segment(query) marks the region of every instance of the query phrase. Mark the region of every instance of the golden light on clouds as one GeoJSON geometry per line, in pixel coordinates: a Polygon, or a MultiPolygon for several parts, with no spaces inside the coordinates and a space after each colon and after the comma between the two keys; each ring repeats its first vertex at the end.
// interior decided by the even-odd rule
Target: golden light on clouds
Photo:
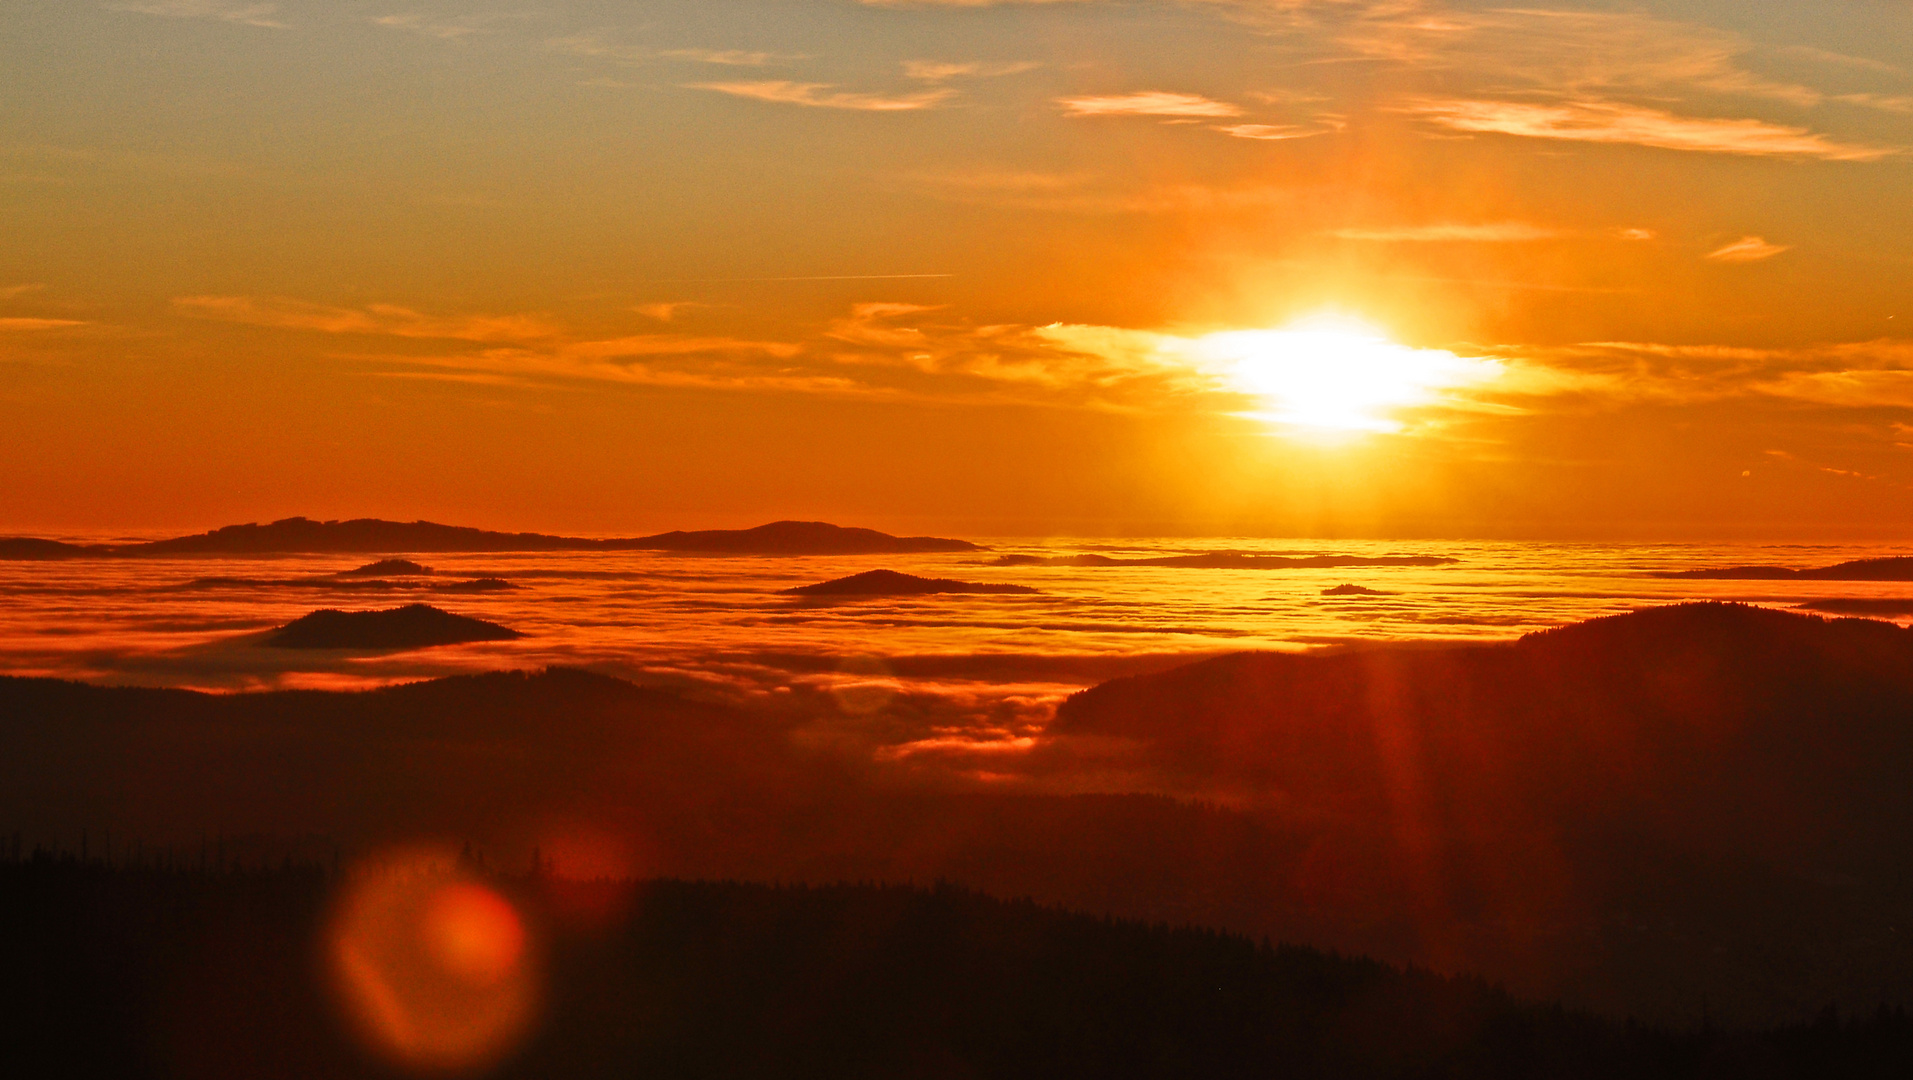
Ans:
{"type": "Polygon", "coordinates": [[[1234,389],[1259,399],[1264,406],[1251,414],[1283,427],[1318,434],[1394,433],[1407,427],[1400,415],[1406,410],[1440,404],[1456,390],[1493,383],[1505,373],[1498,360],[1463,357],[1445,350],[1417,349],[1398,344],[1365,323],[1340,317],[1316,317],[1282,329],[1229,331],[1210,334],[1187,343],[1192,358],[1216,370],[1234,389]]]}

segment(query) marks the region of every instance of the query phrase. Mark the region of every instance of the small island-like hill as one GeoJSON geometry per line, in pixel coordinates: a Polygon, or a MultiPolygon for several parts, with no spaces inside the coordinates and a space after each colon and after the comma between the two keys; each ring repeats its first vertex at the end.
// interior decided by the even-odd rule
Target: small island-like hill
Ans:
{"type": "Polygon", "coordinates": [[[343,578],[369,578],[399,576],[429,576],[435,573],[433,568],[408,560],[390,557],[349,570],[339,572],[332,576],[343,578]]]}
{"type": "Polygon", "coordinates": [[[945,579],[926,578],[885,569],[878,569],[822,583],[783,590],[785,594],[805,596],[879,596],[949,594],[1036,594],[1038,590],[1025,586],[1009,584],[974,583],[945,579]]]}
{"type": "Polygon", "coordinates": [[[269,647],[289,649],[343,649],[393,651],[454,644],[522,638],[521,633],[493,623],[447,612],[425,604],[413,604],[398,608],[378,611],[344,611],[327,609],[313,612],[273,631],[264,642],[269,647]]]}

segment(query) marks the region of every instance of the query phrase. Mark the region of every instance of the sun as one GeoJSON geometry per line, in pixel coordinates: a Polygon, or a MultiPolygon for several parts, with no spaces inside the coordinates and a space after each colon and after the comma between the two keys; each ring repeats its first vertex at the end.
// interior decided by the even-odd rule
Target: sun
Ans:
{"type": "Polygon", "coordinates": [[[1210,334],[1189,342],[1194,356],[1235,391],[1257,398],[1263,406],[1247,414],[1280,427],[1326,436],[1400,432],[1407,426],[1399,414],[1450,400],[1455,390],[1494,382],[1504,374],[1502,363],[1492,359],[1463,357],[1449,351],[1411,348],[1393,342],[1373,326],[1341,316],[1318,316],[1278,329],[1225,331],[1210,334]]]}

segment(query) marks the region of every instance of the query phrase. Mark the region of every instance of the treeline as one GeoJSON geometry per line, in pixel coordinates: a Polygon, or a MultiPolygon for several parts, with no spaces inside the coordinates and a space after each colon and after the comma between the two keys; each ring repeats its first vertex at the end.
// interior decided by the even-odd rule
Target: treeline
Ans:
{"type": "MultiPolygon", "coordinates": [[[[1650,1027],[1520,1000],[1489,984],[1202,929],[1107,919],[940,886],[786,886],[677,882],[566,882],[542,873],[484,876],[472,856],[462,869],[512,901],[538,940],[546,992],[536,1033],[498,1072],[504,1077],[1091,1077],[1554,1078],[1877,1077],[1913,1075],[1913,1023],[1899,1010],[1764,1030],[1650,1027]]],[[[389,1076],[348,1041],[318,974],[317,945],[338,876],[321,863],[236,869],[109,865],[48,852],[0,864],[0,1044],[25,1075],[88,1077],[389,1076]]]]}

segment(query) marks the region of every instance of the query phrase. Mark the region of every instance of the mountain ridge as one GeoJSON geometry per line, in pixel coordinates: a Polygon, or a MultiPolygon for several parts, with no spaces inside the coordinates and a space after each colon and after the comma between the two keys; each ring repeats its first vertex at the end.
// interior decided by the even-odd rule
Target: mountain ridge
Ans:
{"type": "Polygon", "coordinates": [[[262,555],[315,553],[360,554],[550,551],[667,551],[716,554],[861,554],[977,551],[979,546],[966,541],[935,537],[900,537],[874,530],[820,522],[780,521],[742,530],[675,531],[641,537],[598,539],[526,532],[508,533],[424,521],[396,522],[379,519],[317,520],[294,516],[272,522],[229,525],[200,534],[129,544],[77,544],[26,537],[0,538],[0,559],[25,560],[211,555],[262,555]]]}

